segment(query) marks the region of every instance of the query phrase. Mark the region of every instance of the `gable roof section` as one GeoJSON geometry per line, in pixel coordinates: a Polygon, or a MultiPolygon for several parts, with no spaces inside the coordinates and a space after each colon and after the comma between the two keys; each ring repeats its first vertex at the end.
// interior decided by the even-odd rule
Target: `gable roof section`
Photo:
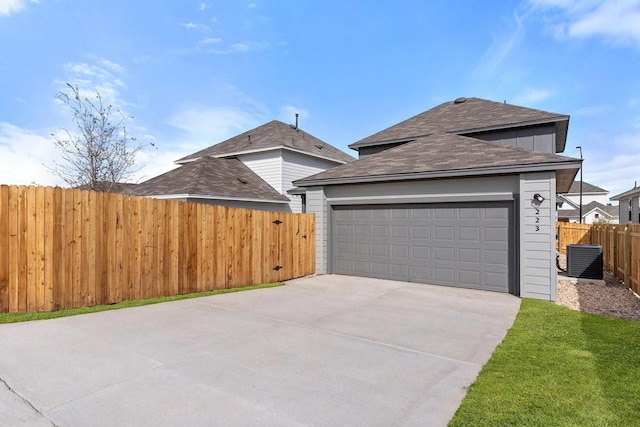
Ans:
{"type": "Polygon", "coordinates": [[[563,204],[563,209],[565,210],[578,209],[579,207],[579,203],[574,202],[568,198],[563,194],[557,194],[556,199],[557,204],[558,202],[563,204]],[[569,207],[565,207],[564,205],[565,204],[569,207]]]}
{"type": "Polygon", "coordinates": [[[618,201],[629,198],[640,196],[640,187],[634,187],[632,189],[616,195],[612,197],[610,197],[610,200],[614,200],[618,201]]]}
{"type": "MultiPolygon", "coordinates": [[[[608,194],[608,191],[599,187],[586,182],[582,181],[582,194],[595,193],[608,194]]],[[[567,194],[580,194],[580,181],[574,181],[569,190],[567,194]]]]}
{"type": "Polygon", "coordinates": [[[282,147],[305,153],[314,156],[332,160],[338,163],[346,163],[354,160],[353,157],[315,137],[301,130],[276,120],[270,122],[187,156],[176,161],[176,163],[185,163],[205,156],[218,157],[225,157],[250,152],[282,147]]]}
{"type": "Polygon", "coordinates": [[[280,194],[266,182],[240,161],[234,158],[228,159],[209,157],[203,157],[139,184],[131,190],[131,194],[145,196],[197,197],[214,199],[218,198],[238,200],[248,200],[285,203],[290,201],[287,197],[280,194]]]}
{"type": "Polygon", "coordinates": [[[444,133],[440,133],[419,139],[334,168],[294,182],[295,186],[304,186],[414,179],[493,174],[540,170],[558,170],[557,181],[558,191],[564,192],[568,189],[580,166],[581,160],[547,153],[531,151],[513,147],[500,145],[468,137],[444,133]]]}
{"type": "Polygon", "coordinates": [[[356,150],[361,147],[388,143],[409,141],[421,137],[437,133],[448,133],[461,134],[513,127],[517,127],[547,123],[555,123],[557,136],[556,143],[556,152],[564,151],[569,120],[570,116],[476,98],[460,98],[463,102],[450,101],[444,103],[352,144],[348,146],[356,150]]]}
{"type": "MultiPolygon", "coordinates": [[[[590,204],[583,205],[583,211],[582,209],[583,216],[586,216],[594,210],[598,210],[610,218],[617,218],[619,215],[618,206],[608,205],[604,205],[596,201],[588,203],[590,204]]],[[[579,219],[580,213],[579,208],[563,209],[558,209],[558,217],[561,218],[579,219]]]]}

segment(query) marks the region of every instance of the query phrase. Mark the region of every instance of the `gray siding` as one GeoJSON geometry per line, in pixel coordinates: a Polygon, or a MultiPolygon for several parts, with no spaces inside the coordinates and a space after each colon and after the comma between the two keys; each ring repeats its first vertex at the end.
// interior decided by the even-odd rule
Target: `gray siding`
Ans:
{"type": "Polygon", "coordinates": [[[327,221],[327,205],[323,187],[311,187],[306,190],[307,204],[307,212],[315,214],[316,257],[316,274],[327,274],[328,260],[327,236],[328,232],[327,221]]]}
{"type": "Polygon", "coordinates": [[[521,148],[529,150],[549,153],[553,154],[556,153],[556,137],[554,125],[543,125],[539,126],[527,127],[512,129],[508,129],[485,132],[474,133],[464,135],[503,145],[521,148]]]}
{"type": "Polygon", "coordinates": [[[632,197],[634,198],[620,199],[619,202],[619,224],[634,223],[640,223],[640,197],[632,197]]]}
{"type": "Polygon", "coordinates": [[[556,289],[557,273],[555,263],[555,224],[556,220],[555,199],[555,172],[536,173],[522,174],[520,178],[520,261],[520,296],[553,301],[556,299],[556,289]],[[533,202],[536,192],[546,199],[540,205],[533,202]]]}
{"type": "Polygon", "coordinates": [[[512,200],[519,191],[518,175],[489,177],[415,181],[329,186],[325,189],[328,200],[333,204],[360,204],[383,203],[417,203],[512,200]]]}
{"type": "Polygon", "coordinates": [[[397,146],[404,143],[395,143],[393,144],[386,144],[370,146],[366,147],[362,147],[358,150],[358,154],[360,159],[365,157],[369,155],[375,154],[397,146]]]}

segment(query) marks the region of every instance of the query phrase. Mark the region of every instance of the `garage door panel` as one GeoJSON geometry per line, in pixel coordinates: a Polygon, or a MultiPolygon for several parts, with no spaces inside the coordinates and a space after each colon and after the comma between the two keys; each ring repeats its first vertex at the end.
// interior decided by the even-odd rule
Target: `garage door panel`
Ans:
{"type": "Polygon", "coordinates": [[[481,261],[481,249],[464,248],[460,248],[458,252],[458,260],[461,262],[467,262],[479,264],[481,261]]]}
{"type": "Polygon", "coordinates": [[[450,226],[435,226],[434,229],[434,239],[439,240],[453,240],[455,236],[455,231],[454,227],[450,226]]]}
{"type": "Polygon", "coordinates": [[[513,273],[509,263],[513,252],[512,231],[512,204],[505,202],[486,202],[473,204],[404,205],[384,206],[342,206],[334,207],[332,219],[332,272],[340,274],[346,274],[420,282],[508,292],[513,273]]]}

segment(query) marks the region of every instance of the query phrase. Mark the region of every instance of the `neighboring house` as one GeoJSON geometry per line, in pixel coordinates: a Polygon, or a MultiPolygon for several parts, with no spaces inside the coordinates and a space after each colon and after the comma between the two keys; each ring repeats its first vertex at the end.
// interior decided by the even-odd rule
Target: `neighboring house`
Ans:
{"type": "MultiPolygon", "coordinates": [[[[586,224],[591,224],[600,222],[613,223],[618,223],[618,206],[612,206],[608,201],[608,197],[609,191],[583,181],[582,184],[582,201],[583,205],[582,214],[582,222],[586,224]]],[[[580,222],[580,181],[574,181],[567,193],[558,196],[558,220],[569,222],[580,222]]]]}
{"type": "Polygon", "coordinates": [[[630,223],[640,223],[640,187],[634,186],[635,188],[611,197],[611,200],[618,201],[619,215],[619,224],[630,223]]]}
{"type": "Polygon", "coordinates": [[[359,151],[359,160],[295,181],[295,185],[306,189],[308,211],[316,214],[316,272],[352,275],[506,292],[525,297],[554,300],[556,295],[555,234],[556,210],[556,193],[568,193],[582,160],[556,155],[564,151],[569,120],[569,116],[475,98],[460,98],[451,102],[447,102],[355,143],[349,147],[359,151]]]}
{"type": "Polygon", "coordinates": [[[305,193],[293,188],[292,181],[313,174],[327,170],[354,160],[354,158],[293,125],[288,125],[278,121],[272,121],[268,123],[185,157],[176,161],[178,168],[139,184],[131,190],[131,194],[253,209],[288,212],[305,212],[305,193]]]}

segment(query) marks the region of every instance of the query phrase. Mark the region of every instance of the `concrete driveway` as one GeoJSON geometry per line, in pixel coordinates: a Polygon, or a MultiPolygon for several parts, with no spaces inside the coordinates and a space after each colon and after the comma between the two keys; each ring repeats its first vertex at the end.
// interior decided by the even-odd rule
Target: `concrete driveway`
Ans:
{"type": "Polygon", "coordinates": [[[286,286],[43,321],[0,325],[0,425],[112,426],[297,425],[421,425],[446,425],[459,405],[466,390],[511,325],[520,306],[519,298],[504,294],[345,276],[327,275],[289,281],[286,286]]]}

